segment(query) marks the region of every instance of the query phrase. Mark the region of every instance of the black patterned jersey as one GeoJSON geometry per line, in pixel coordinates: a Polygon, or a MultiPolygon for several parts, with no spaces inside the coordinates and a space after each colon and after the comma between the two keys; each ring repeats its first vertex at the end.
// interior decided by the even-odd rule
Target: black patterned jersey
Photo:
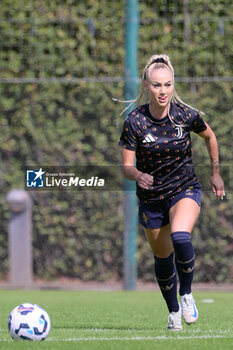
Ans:
{"type": "Polygon", "coordinates": [[[198,112],[184,105],[180,105],[175,103],[171,103],[170,110],[170,117],[174,123],[167,116],[160,120],[153,118],[150,113],[148,104],[138,107],[130,113],[124,123],[123,130],[120,138],[119,145],[125,148],[136,152],[136,166],[139,171],[153,175],[154,181],[152,188],[147,190],[142,189],[137,184],[137,195],[142,202],[150,202],[167,199],[173,199],[175,195],[189,187],[199,183],[193,168],[190,132],[200,133],[206,129],[206,124],[198,112]]]}

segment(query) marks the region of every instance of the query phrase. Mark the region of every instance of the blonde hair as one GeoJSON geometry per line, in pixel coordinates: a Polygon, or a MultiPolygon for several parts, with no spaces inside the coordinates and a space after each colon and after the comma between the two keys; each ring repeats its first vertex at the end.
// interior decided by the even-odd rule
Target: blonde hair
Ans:
{"type": "MultiPolygon", "coordinates": [[[[164,68],[168,68],[172,75],[173,79],[173,85],[174,83],[174,69],[171,63],[169,56],[165,55],[152,55],[146,64],[143,72],[141,86],[139,94],[135,99],[129,100],[121,100],[113,99],[113,100],[118,102],[129,103],[129,104],[121,113],[121,115],[125,113],[133,104],[138,105],[143,97],[145,92],[144,86],[144,82],[147,80],[150,73],[153,69],[164,68]]],[[[174,86],[172,97],[170,102],[181,104],[183,104],[188,107],[200,113],[200,114],[204,114],[204,113],[193,107],[182,101],[182,100],[177,93],[174,86]]],[[[169,119],[175,124],[173,120],[168,112],[169,119]]],[[[147,102],[148,104],[149,100],[148,94],[146,102],[147,102]]]]}

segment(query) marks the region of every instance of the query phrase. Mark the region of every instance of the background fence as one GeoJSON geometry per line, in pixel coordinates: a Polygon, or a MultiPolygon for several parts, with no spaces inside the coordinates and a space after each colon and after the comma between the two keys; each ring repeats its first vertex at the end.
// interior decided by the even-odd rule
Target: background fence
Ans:
{"type": "MultiPolygon", "coordinates": [[[[111,97],[122,98],[124,93],[125,1],[90,0],[86,1],[24,1],[23,7],[19,0],[3,0],[1,4],[0,27],[1,34],[0,41],[0,123],[1,127],[0,140],[0,193],[1,216],[0,254],[1,278],[6,277],[9,269],[7,227],[9,211],[5,198],[8,191],[13,188],[23,188],[25,184],[24,167],[32,165],[43,166],[79,165],[119,165],[119,150],[117,145],[123,121],[119,114],[124,107],[113,102],[111,97]]],[[[167,53],[174,65],[178,92],[186,102],[203,110],[219,141],[221,161],[224,166],[224,173],[227,195],[225,201],[217,202],[206,185],[203,195],[203,209],[193,235],[197,258],[195,280],[200,281],[233,282],[233,263],[232,174],[233,166],[231,146],[233,135],[233,44],[232,40],[233,26],[233,5],[231,1],[184,0],[176,1],[148,1],[140,1],[139,62],[140,76],[146,61],[153,53],[167,53]]],[[[61,276],[79,278],[83,280],[99,280],[118,279],[122,277],[123,259],[123,192],[35,192],[30,192],[33,199],[33,260],[35,276],[39,278],[55,278],[61,276]]],[[[153,258],[141,228],[139,228],[138,245],[138,277],[146,280],[153,280],[153,258]]],[[[208,155],[203,146],[203,142],[193,135],[194,158],[201,180],[209,165],[208,155]]]]}

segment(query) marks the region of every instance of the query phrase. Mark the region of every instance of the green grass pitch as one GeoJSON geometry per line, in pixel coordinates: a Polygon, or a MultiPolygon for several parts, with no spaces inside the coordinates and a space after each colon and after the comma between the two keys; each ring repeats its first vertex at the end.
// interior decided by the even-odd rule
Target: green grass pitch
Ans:
{"type": "Polygon", "coordinates": [[[96,350],[140,350],[158,349],[163,350],[175,349],[200,350],[204,349],[208,350],[233,349],[233,293],[198,292],[194,293],[199,312],[199,321],[194,325],[190,326],[183,324],[183,332],[167,332],[167,311],[163,300],[159,292],[138,291],[134,292],[119,291],[117,292],[73,291],[0,290],[0,349],[9,350],[47,349],[62,350],[87,350],[91,349],[96,350]],[[25,302],[37,303],[49,313],[51,320],[51,332],[44,342],[15,341],[10,338],[7,328],[7,322],[9,314],[14,307],[25,302]]]}

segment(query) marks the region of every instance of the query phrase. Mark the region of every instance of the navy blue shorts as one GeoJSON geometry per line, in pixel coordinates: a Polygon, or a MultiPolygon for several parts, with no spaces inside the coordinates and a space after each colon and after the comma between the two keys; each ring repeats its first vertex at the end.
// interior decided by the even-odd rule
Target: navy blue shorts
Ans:
{"type": "Polygon", "coordinates": [[[201,195],[202,191],[201,186],[198,184],[194,186],[191,186],[185,190],[176,195],[173,199],[169,200],[163,200],[158,202],[152,203],[147,203],[139,202],[139,221],[141,225],[145,228],[150,228],[152,229],[159,228],[168,224],[169,224],[169,210],[181,199],[186,198],[190,198],[197,202],[200,207],[201,203],[201,195]]]}

